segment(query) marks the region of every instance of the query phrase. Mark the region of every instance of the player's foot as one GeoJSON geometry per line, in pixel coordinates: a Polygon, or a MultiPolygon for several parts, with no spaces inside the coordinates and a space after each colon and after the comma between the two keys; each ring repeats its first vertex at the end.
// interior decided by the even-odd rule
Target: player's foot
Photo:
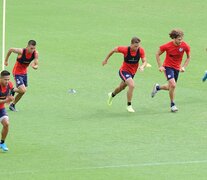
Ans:
{"type": "Polygon", "coordinates": [[[202,79],[203,82],[205,82],[207,78],[207,71],[206,71],[202,79]]]}
{"type": "Polygon", "coordinates": [[[112,104],[113,96],[112,98],[112,93],[110,93],[112,92],[108,93],[108,101],[107,102],[110,107],[112,104]]]}
{"type": "Polygon", "coordinates": [[[175,105],[171,107],[171,112],[175,112],[179,110],[178,109],[175,105]]]}
{"type": "Polygon", "coordinates": [[[15,104],[11,103],[13,104],[10,104],[9,109],[14,112],[18,112],[17,111],[15,107],[15,104]]]}
{"type": "Polygon", "coordinates": [[[0,144],[0,148],[4,151],[8,151],[9,150],[6,145],[7,144],[4,143],[0,144]]]}
{"type": "Polygon", "coordinates": [[[132,107],[132,105],[128,105],[130,106],[127,106],[127,111],[131,113],[135,112],[135,111],[132,107]]]}
{"type": "Polygon", "coordinates": [[[157,84],[154,84],[151,95],[152,99],[154,97],[158,90],[157,91],[157,87],[159,87],[159,84],[155,83],[157,84]]]}

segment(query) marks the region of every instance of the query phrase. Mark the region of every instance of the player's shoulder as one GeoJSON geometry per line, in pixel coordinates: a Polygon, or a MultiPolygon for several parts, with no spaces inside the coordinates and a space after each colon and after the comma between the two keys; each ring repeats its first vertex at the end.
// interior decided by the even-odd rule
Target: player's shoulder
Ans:
{"type": "Polygon", "coordinates": [[[172,43],[174,42],[170,41],[162,45],[165,46],[172,46],[174,44],[172,43]]]}
{"type": "Polygon", "coordinates": [[[118,52],[124,52],[128,50],[128,46],[118,46],[117,48],[118,52]]]}
{"type": "Polygon", "coordinates": [[[139,49],[140,51],[144,51],[145,49],[144,48],[140,46],[139,49]]]}
{"type": "Polygon", "coordinates": [[[170,42],[165,43],[160,46],[160,48],[165,48],[173,46],[173,42],[172,41],[168,41],[170,42]]]}
{"type": "Polygon", "coordinates": [[[190,47],[189,44],[184,41],[182,43],[183,46],[190,47]]]}

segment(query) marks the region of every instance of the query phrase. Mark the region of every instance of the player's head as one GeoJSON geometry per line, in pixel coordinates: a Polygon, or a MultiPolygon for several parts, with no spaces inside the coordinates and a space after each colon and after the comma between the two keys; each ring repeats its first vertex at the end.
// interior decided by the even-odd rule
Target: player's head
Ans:
{"type": "Polygon", "coordinates": [[[7,70],[3,70],[0,74],[0,79],[1,85],[6,86],[8,85],[10,78],[10,72],[6,71],[7,70]]]}
{"type": "Polygon", "coordinates": [[[132,51],[135,51],[139,48],[141,40],[137,37],[133,37],[131,40],[131,47],[132,51]]]}
{"type": "Polygon", "coordinates": [[[182,30],[178,29],[173,29],[169,34],[170,38],[173,39],[174,44],[176,45],[180,45],[182,43],[184,34],[182,30]]]}
{"type": "Polygon", "coordinates": [[[29,40],[28,43],[27,48],[30,53],[33,53],[35,51],[36,47],[36,41],[34,40],[29,40]]]}

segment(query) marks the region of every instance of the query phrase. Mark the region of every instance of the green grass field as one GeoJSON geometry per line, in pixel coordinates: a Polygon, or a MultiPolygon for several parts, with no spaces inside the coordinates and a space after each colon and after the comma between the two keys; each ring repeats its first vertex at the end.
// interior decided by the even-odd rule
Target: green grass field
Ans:
{"type": "MultiPolygon", "coordinates": [[[[207,180],[207,127],[206,94],[207,84],[200,81],[207,67],[206,38],[207,0],[190,1],[186,0],[153,0],[130,0],[126,1],[120,0],[93,0],[45,0],[27,1],[7,0],[6,37],[6,50],[10,47],[24,47],[29,39],[36,39],[39,53],[39,68],[36,72],[29,68],[29,89],[17,107],[20,112],[16,113],[8,111],[10,118],[10,131],[6,142],[10,150],[8,153],[0,153],[0,179],[11,180],[86,180],[207,180]],[[169,98],[167,92],[159,92],[153,100],[150,96],[152,86],[155,82],[166,83],[165,76],[158,71],[155,58],[155,53],[160,45],[170,40],[167,34],[175,27],[183,29],[185,34],[185,41],[190,44],[192,59],[185,73],[180,74],[176,92],[176,102],[180,112],[174,114],[169,112],[169,98]],[[145,49],[148,61],[153,66],[142,73],[137,73],[135,79],[136,87],[132,104],[137,113],[132,114],[126,113],[126,90],[116,97],[111,107],[106,106],[107,93],[113,90],[119,83],[118,70],[124,58],[119,54],[112,56],[107,65],[103,68],[101,63],[112,48],[119,45],[129,45],[131,37],[136,35],[142,39],[142,45],[145,49]],[[78,92],[72,95],[67,92],[72,88],[78,92]]],[[[15,61],[15,54],[9,58],[9,65],[7,69],[11,71],[15,61]]],[[[0,24],[2,24],[2,13],[1,13],[0,24]]]]}

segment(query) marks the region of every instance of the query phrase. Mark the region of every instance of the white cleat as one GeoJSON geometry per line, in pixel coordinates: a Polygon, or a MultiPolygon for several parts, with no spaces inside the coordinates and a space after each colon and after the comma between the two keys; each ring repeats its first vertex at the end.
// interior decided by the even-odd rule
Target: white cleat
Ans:
{"type": "Polygon", "coordinates": [[[107,102],[110,107],[112,104],[113,96],[112,98],[112,93],[110,93],[112,92],[108,93],[108,101],[107,102]]]}
{"type": "Polygon", "coordinates": [[[157,87],[160,85],[156,83],[157,84],[154,84],[151,95],[152,99],[153,98],[157,92],[157,87]]]}
{"type": "Polygon", "coordinates": [[[135,112],[135,111],[132,107],[132,105],[128,106],[127,107],[127,111],[131,113],[135,112]]]}
{"type": "Polygon", "coordinates": [[[179,110],[178,109],[175,105],[171,107],[171,112],[175,112],[179,110]]]}

